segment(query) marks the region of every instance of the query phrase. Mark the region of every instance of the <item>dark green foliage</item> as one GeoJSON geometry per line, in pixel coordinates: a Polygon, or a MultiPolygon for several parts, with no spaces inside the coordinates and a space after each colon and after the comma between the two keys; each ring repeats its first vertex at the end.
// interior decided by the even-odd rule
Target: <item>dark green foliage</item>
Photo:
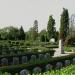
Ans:
{"type": "Polygon", "coordinates": [[[2,29],[0,29],[1,39],[4,40],[10,40],[8,39],[13,40],[17,40],[18,38],[19,31],[18,28],[17,28],[10,26],[11,27],[6,27],[2,29]]]}
{"type": "Polygon", "coordinates": [[[38,21],[36,19],[34,22],[34,29],[38,34],[38,21]]]}
{"type": "Polygon", "coordinates": [[[40,40],[43,42],[45,42],[45,36],[43,35],[41,35],[40,40]]]}
{"type": "Polygon", "coordinates": [[[34,26],[30,28],[28,32],[26,32],[26,40],[29,40],[32,41],[30,40],[34,41],[38,39],[38,22],[39,21],[35,20],[33,25],[34,26]]]}
{"type": "Polygon", "coordinates": [[[55,37],[55,42],[58,42],[59,38],[59,32],[57,31],[56,30],[55,35],[54,39],[55,37]]]}
{"type": "Polygon", "coordinates": [[[60,24],[60,38],[64,39],[63,40],[63,42],[69,33],[69,16],[68,9],[63,8],[63,11],[61,15],[60,24]]]}
{"type": "Polygon", "coordinates": [[[70,45],[74,46],[75,44],[75,32],[71,32],[73,33],[67,36],[65,41],[65,45],[68,45],[66,46],[70,45]]]}
{"type": "Polygon", "coordinates": [[[25,33],[22,26],[21,27],[19,30],[19,39],[21,40],[25,40],[25,33]]]}
{"type": "Polygon", "coordinates": [[[47,31],[45,30],[41,30],[40,34],[39,32],[40,41],[43,42],[48,42],[49,41],[47,37],[47,31]]]}
{"type": "Polygon", "coordinates": [[[55,31],[56,33],[55,25],[55,21],[52,16],[53,15],[49,16],[49,19],[47,27],[48,38],[50,41],[50,39],[55,37],[55,31]]]}
{"type": "Polygon", "coordinates": [[[36,40],[37,34],[34,28],[35,27],[31,27],[27,33],[26,31],[26,40],[27,40],[30,41],[28,40],[32,41],[36,40]]]}
{"type": "Polygon", "coordinates": [[[58,45],[49,45],[47,46],[45,47],[47,48],[58,48],[58,45]]]}
{"type": "Polygon", "coordinates": [[[6,27],[2,29],[0,29],[0,39],[3,40],[25,40],[25,35],[22,25],[20,29],[20,31],[18,28],[11,26],[10,27],[6,27]]]}

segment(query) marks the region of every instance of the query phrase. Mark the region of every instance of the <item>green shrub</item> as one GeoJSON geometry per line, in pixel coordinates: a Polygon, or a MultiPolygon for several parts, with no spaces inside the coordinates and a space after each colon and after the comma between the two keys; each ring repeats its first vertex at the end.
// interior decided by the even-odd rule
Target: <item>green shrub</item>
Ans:
{"type": "Polygon", "coordinates": [[[25,44],[27,46],[31,46],[31,42],[30,41],[26,41],[25,44]]]}
{"type": "Polygon", "coordinates": [[[19,44],[18,40],[16,43],[15,41],[16,45],[20,45],[19,44]]]}
{"type": "Polygon", "coordinates": [[[73,52],[71,51],[75,52],[75,47],[70,46],[66,46],[65,45],[64,50],[68,52],[73,52]]]}
{"type": "Polygon", "coordinates": [[[47,48],[58,48],[58,45],[46,45],[47,48]]]}
{"type": "Polygon", "coordinates": [[[71,52],[72,51],[70,47],[64,47],[64,50],[68,52],[71,52]]]}

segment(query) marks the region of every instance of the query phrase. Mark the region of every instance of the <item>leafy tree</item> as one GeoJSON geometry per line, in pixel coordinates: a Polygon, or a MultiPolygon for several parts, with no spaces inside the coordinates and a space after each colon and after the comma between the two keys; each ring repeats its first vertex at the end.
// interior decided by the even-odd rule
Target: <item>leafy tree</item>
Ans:
{"type": "Polygon", "coordinates": [[[74,46],[72,45],[75,45],[75,31],[73,32],[69,35],[67,37],[65,40],[65,44],[66,46],[70,45],[74,46]]]}
{"type": "Polygon", "coordinates": [[[7,37],[8,35],[8,39],[13,40],[18,40],[19,34],[19,32],[18,28],[12,27],[8,27],[8,31],[7,35],[8,33],[7,37]]]}
{"type": "Polygon", "coordinates": [[[55,33],[55,41],[56,43],[59,39],[59,32],[57,30],[55,33]]]}
{"type": "Polygon", "coordinates": [[[61,15],[60,24],[60,38],[63,39],[64,42],[69,32],[69,16],[68,9],[63,8],[63,11],[61,15]]]}
{"type": "Polygon", "coordinates": [[[26,39],[29,40],[33,40],[33,27],[31,27],[27,33],[26,31],[26,39]]]}
{"type": "Polygon", "coordinates": [[[1,39],[6,40],[16,40],[18,37],[19,32],[18,28],[16,28],[12,26],[8,27],[7,27],[0,29],[0,31],[1,39]]]}
{"type": "Polygon", "coordinates": [[[21,27],[19,30],[19,39],[21,40],[25,40],[25,33],[22,26],[21,27]]]}
{"type": "Polygon", "coordinates": [[[55,21],[52,16],[53,15],[49,16],[49,19],[47,27],[48,38],[50,41],[50,39],[55,37],[55,31],[56,33],[55,25],[55,21]]]}
{"type": "Polygon", "coordinates": [[[41,30],[40,34],[39,32],[40,41],[43,42],[48,42],[47,33],[47,31],[45,30],[41,30]]]}

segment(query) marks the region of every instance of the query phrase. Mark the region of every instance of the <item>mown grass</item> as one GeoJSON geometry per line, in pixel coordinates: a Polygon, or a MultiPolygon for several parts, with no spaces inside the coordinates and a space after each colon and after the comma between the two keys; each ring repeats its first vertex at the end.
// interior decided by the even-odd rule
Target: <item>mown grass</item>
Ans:
{"type": "MultiPolygon", "coordinates": [[[[65,67],[67,68],[63,67],[62,69],[58,69],[57,71],[57,69],[55,70],[45,71],[47,72],[41,73],[36,73],[31,75],[75,75],[75,65],[71,65],[69,66],[65,67]]],[[[0,72],[0,75],[11,75],[11,73],[5,72],[4,73],[0,72]]],[[[17,72],[15,75],[19,75],[17,72]]],[[[30,75],[32,74],[27,74],[30,75]]]]}

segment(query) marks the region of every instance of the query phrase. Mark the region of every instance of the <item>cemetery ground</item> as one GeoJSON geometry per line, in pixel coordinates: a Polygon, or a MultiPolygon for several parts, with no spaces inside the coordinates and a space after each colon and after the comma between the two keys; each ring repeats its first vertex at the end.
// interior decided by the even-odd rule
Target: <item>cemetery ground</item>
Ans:
{"type": "Polygon", "coordinates": [[[68,9],[64,8],[61,14],[60,21],[60,28],[58,32],[56,29],[56,25],[55,27],[56,22],[52,15],[50,15],[48,21],[47,25],[47,29],[48,30],[44,29],[39,32],[38,31],[38,22],[39,21],[35,20],[32,27],[26,32],[24,30],[22,26],[19,28],[11,26],[0,29],[0,75],[75,75],[75,31],[72,25],[75,19],[73,16],[73,20],[71,16],[71,26],[69,23],[70,17],[69,19],[69,14],[68,9]]]}
{"type": "Polygon", "coordinates": [[[63,75],[70,75],[68,74],[74,75],[75,73],[75,69],[74,71],[75,65],[74,66],[75,62],[75,52],[74,54],[75,47],[73,46],[65,46],[64,48],[65,52],[64,54],[60,54],[58,44],[56,43],[52,43],[52,44],[49,42],[44,43],[46,42],[35,43],[37,42],[32,43],[30,42],[29,44],[28,40],[26,43],[24,40],[19,41],[3,40],[5,41],[0,41],[0,50],[3,50],[0,53],[0,75],[32,75],[30,74],[37,75],[60,75],[58,74],[63,75]],[[72,71],[70,74],[71,69],[72,71]]]}

